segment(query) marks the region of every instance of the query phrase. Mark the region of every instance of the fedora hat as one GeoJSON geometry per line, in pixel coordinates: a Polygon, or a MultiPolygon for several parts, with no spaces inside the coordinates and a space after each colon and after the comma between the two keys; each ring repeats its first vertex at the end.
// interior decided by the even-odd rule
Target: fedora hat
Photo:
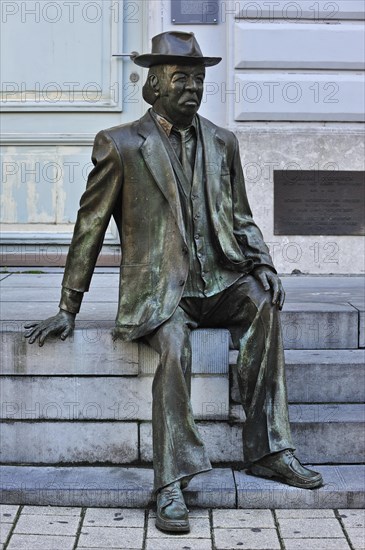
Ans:
{"type": "Polygon", "coordinates": [[[155,65],[164,64],[201,64],[205,66],[213,66],[217,64],[221,61],[222,57],[204,57],[196,39],[194,33],[181,32],[177,31],[169,31],[159,34],[152,38],[152,53],[139,55],[133,58],[134,63],[140,66],[148,68],[155,65]]]}

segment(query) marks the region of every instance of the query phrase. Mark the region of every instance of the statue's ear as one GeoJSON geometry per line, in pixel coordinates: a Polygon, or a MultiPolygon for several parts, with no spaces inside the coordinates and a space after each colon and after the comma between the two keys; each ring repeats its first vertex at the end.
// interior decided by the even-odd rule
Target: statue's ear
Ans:
{"type": "Polygon", "coordinates": [[[159,79],[155,74],[151,74],[148,78],[151,89],[152,88],[156,95],[158,97],[160,89],[160,84],[159,79]]]}
{"type": "Polygon", "coordinates": [[[153,105],[157,99],[159,94],[159,92],[155,92],[152,87],[150,83],[149,79],[147,79],[143,87],[142,91],[142,95],[144,100],[151,105],[153,105]]]}

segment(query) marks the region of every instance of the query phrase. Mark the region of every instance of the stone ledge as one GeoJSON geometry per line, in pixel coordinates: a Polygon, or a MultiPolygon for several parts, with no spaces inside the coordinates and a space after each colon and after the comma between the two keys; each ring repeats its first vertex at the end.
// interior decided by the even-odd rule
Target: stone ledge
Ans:
{"type": "MultiPolygon", "coordinates": [[[[365,372],[364,367],[365,351],[360,349],[354,350],[285,350],[287,387],[289,402],[298,403],[361,403],[365,401],[365,372]]],[[[231,373],[231,399],[235,402],[240,402],[236,367],[238,351],[231,351],[229,357],[231,373]]]]}
{"type": "MultiPolygon", "coordinates": [[[[57,467],[0,466],[0,497],[3,504],[55,505],[60,506],[126,507],[137,508],[150,506],[153,501],[153,468],[91,467],[57,467]]],[[[188,506],[220,508],[280,508],[291,509],[310,508],[314,509],[327,508],[361,508],[365,505],[364,496],[364,485],[365,471],[364,466],[319,466],[315,468],[322,473],[325,481],[324,487],[314,490],[297,489],[273,481],[250,476],[243,472],[233,472],[230,468],[214,469],[210,472],[195,477],[185,492],[188,506]]]]}
{"type": "MultiPolygon", "coordinates": [[[[285,349],[357,349],[359,345],[359,312],[355,307],[347,303],[323,303],[315,302],[289,302],[281,314],[284,344],[285,349]]],[[[57,310],[57,303],[51,302],[42,302],[38,303],[30,301],[20,303],[15,301],[3,301],[2,306],[3,330],[24,333],[23,324],[28,320],[40,320],[54,315],[57,310]]],[[[77,319],[76,330],[91,326],[94,331],[102,332],[106,324],[112,325],[116,314],[117,303],[93,302],[85,302],[77,319]]],[[[64,341],[63,347],[69,345],[64,341]]]]}
{"type": "MultiPolygon", "coordinates": [[[[104,377],[24,376],[0,376],[0,418],[9,421],[28,420],[64,421],[78,421],[108,420],[113,421],[152,420],[152,376],[131,377],[113,376],[104,377]]],[[[192,376],[191,401],[195,418],[208,420],[215,419],[220,420],[229,418],[229,381],[227,376],[203,375],[196,374],[192,376]]]]}
{"type": "MultiPolygon", "coordinates": [[[[121,376],[144,375],[153,376],[159,362],[159,356],[154,350],[141,343],[112,340],[112,325],[106,327],[104,322],[84,322],[78,323],[72,336],[63,341],[56,337],[48,338],[42,348],[36,344],[30,345],[24,337],[24,323],[17,321],[4,321],[1,326],[1,338],[2,358],[0,374],[18,375],[22,376],[31,375],[62,375],[87,376],[91,375],[110,376],[116,375],[121,376]]],[[[229,341],[229,331],[224,329],[197,329],[192,332],[192,373],[197,374],[228,375],[229,341]]]]}
{"type": "Polygon", "coordinates": [[[312,490],[300,489],[277,483],[272,480],[255,477],[242,472],[234,472],[235,480],[237,487],[237,496],[238,508],[273,508],[277,509],[338,508],[363,508],[365,504],[365,469],[363,465],[355,466],[339,465],[334,466],[315,466],[314,469],[322,474],[325,485],[321,488],[312,490]]]}

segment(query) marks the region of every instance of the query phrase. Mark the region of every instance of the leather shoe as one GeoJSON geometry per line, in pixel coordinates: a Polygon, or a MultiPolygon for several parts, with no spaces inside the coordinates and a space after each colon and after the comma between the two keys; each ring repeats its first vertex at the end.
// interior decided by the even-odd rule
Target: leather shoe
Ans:
{"type": "Polygon", "coordinates": [[[161,489],[157,496],[157,504],[156,527],[162,531],[175,532],[190,532],[190,527],[188,517],[188,510],[185,504],[183,496],[181,491],[180,482],[176,482],[161,489]]]}
{"type": "Polygon", "coordinates": [[[252,464],[249,471],[252,475],[269,478],[276,478],[287,484],[295,487],[312,489],[320,486],[324,483],[321,474],[304,467],[294,455],[292,451],[288,449],[283,451],[269,455],[252,464]]]}

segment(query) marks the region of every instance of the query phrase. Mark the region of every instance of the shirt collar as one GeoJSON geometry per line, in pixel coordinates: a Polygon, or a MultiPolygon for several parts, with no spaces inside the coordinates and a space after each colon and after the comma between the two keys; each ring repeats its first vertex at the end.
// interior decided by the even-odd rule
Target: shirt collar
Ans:
{"type": "MultiPolygon", "coordinates": [[[[172,123],[165,118],[159,114],[152,108],[151,113],[153,117],[160,125],[168,137],[169,136],[170,136],[172,129],[175,128],[172,123]]],[[[197,125],[196,116],[194,116],[191,126],[189,128],[193,127],[196,132],[197,128],[197,125]]]]}

